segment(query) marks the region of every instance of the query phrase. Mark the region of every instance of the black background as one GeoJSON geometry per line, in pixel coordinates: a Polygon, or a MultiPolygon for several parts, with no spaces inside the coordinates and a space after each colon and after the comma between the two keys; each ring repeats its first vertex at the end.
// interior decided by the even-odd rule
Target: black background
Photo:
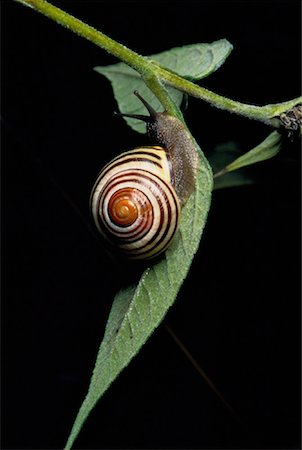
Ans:
{"type": "MultiPolygon", "coordinates": [[[[11,2],[1,2],[2,16],[2,248],[2,343],[2,448],[62,448],[86,390],[113,296],[130,272],[114,268],[85,224],[89,220],[88,201],[91,187],[99,170],[113,155],[146,142],[146,138],[135,133],[111,114],[117,107],[108,81],[92,70],[94,66],[115,63],[115,59],[97,47],[22,5],[11,2]]],[[[287,144],[276,158],[253,167],[247,172],[258,181],[252,186],[214,192],[210,214],[198,254],[176,302],[166,319],[241,418],[242,424],[237,423],[176,346],[162,326],[157,330],[139,354],[112,385],[86,423],[75,446],[82,448],[299,448],[300,434],[300,143],[287,144]]],[[[58,5],[140,53],[151,54],[179,45],[227,38],[234,46],[234,51],[219,71],[202,81],[202,85],[231,98],[257,105],[288,100],[300,94],[300,2],[277,1],[229,2],[148,2],[56,1],[58,5]]],[[[244,151],[260,142],[271,131],[265,125],[228,114],[195,99],[190,99],[186,119],[201,146],[208,155],[217,144],[234,139],[244,151]]]]}

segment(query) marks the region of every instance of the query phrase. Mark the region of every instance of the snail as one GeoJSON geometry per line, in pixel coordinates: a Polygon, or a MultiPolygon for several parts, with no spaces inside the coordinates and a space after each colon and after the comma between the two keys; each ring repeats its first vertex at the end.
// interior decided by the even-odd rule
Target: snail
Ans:
{"type": "Polygon", "coordinates": [[[111,247],[116,250],[119,254],[131,259],[149,259],[157,257],[168,248],[178,228],[181,210],[194,188],[198,161],[198,155],[191,137],[180,120],[170,115],[165,111],[157,113],[136,90],[134,93],[144,105],[148,111],[150,115],[124,114],[120,115],[145,121],[149,138],[155,141],[155,145],[139,147],[123,153],[115,158],[104,167],[99,174],[92,190],[90,201],[90,206],[92,217],[98,230],[111,247]]]}

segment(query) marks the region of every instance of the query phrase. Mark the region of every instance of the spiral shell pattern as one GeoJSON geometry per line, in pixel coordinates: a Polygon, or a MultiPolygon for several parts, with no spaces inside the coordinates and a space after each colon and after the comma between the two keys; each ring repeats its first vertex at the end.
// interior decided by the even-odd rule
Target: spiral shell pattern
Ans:
{"type": "Polygon", "coordinates": [[[166,250],[173,238],[178,227],[180,214],[180,204],[173,186],[173,175],[170,162],[165,149],[157,146],[137,148],[122,154],[105,166],[98,176],[91,195],[91,210],[94,221],[99,231],[108,242],[128,258],[135,259],[149,259],[157,256],[166,250]]]}

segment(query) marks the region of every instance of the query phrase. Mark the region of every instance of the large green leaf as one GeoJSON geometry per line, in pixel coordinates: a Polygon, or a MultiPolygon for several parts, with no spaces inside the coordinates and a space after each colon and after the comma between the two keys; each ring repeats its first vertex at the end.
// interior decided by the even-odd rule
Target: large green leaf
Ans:
{"type": "MultiPolygon", "coordinates": [[[[100,347],[87,395],[77,415],[66,446],[66,450],[71,448],[80,430],[91,411],[101,397],[118,375],[129,363],[163,319],[169,308],[173,303],[186,276],[198,247],[209,209],[213,184],[212,168],[196,144],[199,154],[199,160],[196,184],[196,188],[182,209],[180,226],[172,244],[161,259],[147,268],[137,284],[119,292],[115,297],[100,347]]],[[[200,78],[217,69],[231,50],[231,46],[225,40],[210,44],[197,44],[152,56],[159,64],[164,65],[171,70],[177,70],[181,75],[200,78]]],[[[110,79],[121,112],[136,114],[145,113],[143,105],[132,94],[137,89],[156,110],[161,110],[159,103],[135,71],[120,62],[112,66],[95,68],[110,79]]],[[[168,90],[175,103],[179,105],[182,99],[182,94],[174,90],[168,90]]],[[[145,132],[145,125],[132,126],[134,120],[130,120],[132,128],[145,132]]]]}
{"type": "Polygon", "coordinates": [[[200,150],[200,156],[196,186],[196,190],[190,197],[182,211],[180,228],[171,246],[160,261],[146,269],[137,285],[126,290],[119,292],[115,297],[109,317],[103,340],[100,347],[88,392],[77,416],[65,449],[70,449],[87,417],[99,399],[122,370],[137,353],[154,330],[161,322],[169,308],[175,300],[178,292],[189,270],[193,257],[197,250],[209,209],[212,189],[212,174],[210,166],[200,150]]]}
{"type": "MultiPolygon", "coordinates": [[[[232,46],[227,40],[223,39],[209,44],[195,44],[171,49],[155,55],[151,55],[149,58],[164,67],[182,76],[195,81],[208,76],[220,67],[232,50],[232,46]]],[[[143,106],[133,95],[134,90],[138,90],[143,97],[159,112],[162,108],[160,103],[148,88],[140,76],[135,70],[123,63],[118,63],[113,65],[95,67],[95,70],[109,79],[112,85],[114,94],[119,106],[120,112],[131,114],[145,114],[145,110],[143,106]]],[[[131,128],[141,133],[145,133],[145,126],[141,121],[124,118],[131,128]]],[[[179,91],[172,88],[167,88],[169,95],[177,105],[181,104],[184,95],[179,91]]]]}

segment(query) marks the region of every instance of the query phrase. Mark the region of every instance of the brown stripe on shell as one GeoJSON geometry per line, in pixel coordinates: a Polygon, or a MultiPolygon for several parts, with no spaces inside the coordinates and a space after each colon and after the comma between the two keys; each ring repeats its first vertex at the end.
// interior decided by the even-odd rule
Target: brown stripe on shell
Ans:
{"type": "Polygon", "coordinates": [[[126,165],[132,162],[139,162],[137,163],[143,162],[158,166],[160,168],[162,168],[162,166],[159,162],[155,161],[151,161],[150,159],[146,158],[141,158],[135,157],[137,158],[127,158],[126,160],[114,163],[115,164],[110,164],[106,170],[102,172],[99,178],[100,179],[104,177],[109,171],[120,166],[126,165]]]}
{"type": "MultiPolygon", "coordinates": [[[[143,249],[148,246],[157,239],[158,235],[162,232],[162,226],[164,221],[163,216],[163,208],[161,202],[158,202],[159,199],[156,197],[157,202],[160,203],[159,208],[160,206],[161,217],[159,227],[155,234],[153,235],[151,239],[144,244],[144,246],[136,248],[132,250],[125,250],[125,253],[130,254],[134,252],[138,257],[145,257],[145,255],[150,253],[153,254],[154,247],[142,252],[143,249]]],[[[166,202],[168,213],[167,219],[166,221],[167,225],[163,234],[158,242],[156,242],[156,247],[160,246],[166,237],[170,230],[171,221],[172,215],[171,210],[171,206],[168,201],[166,193],[159,184],[152,179],[145,175],[140,174],[140,176],[155,184],[160,192],[161,192],[166,202]]],[[[174,230],[176,229],[178,221],[178,213],[177,202],[176,197],[168,184],[164,180],[160,179],[160,180],[170,192],[172,198],[173,198],[176,208],[176,219],[174,223],[174,230]]],[[[136,179],[126,179],[130,182],[135,182],[138,180],[136,179]]],[[[134,173],[129,172],[127,176],[137,175],[134,171],[134,173]]],[[[120,174],[119,176],[114,178],[123,178],[120,174]]],[[[169,243],[172,238],[174,234],[169,238],[169,243]]],[[[142,183],[146,187],[148,187],[148,184],[142,183]]],[[[141,240],[142,236],[137,240],[137,241],[141,240]]],[[[164,250],[161,249],[158,253],[164,250]]],[[[162,247],[165,248],[166,244],[162,247]]],[[[119,183],[115,183],[116,186],[119,183]]],[[[139,171],[139,169],[136,170],[139,171]]]]}
{"type": "MultiPolygon", "coordinates": [[[[170,158],[168,153],[162,147],[149,147],[139,148],[119,156],[112,161],[101,171],[95,184],[91,196],[91,208],[94,220],[104,236],[110,241],[112,245],[117,245],[122,253],[133,259],[148,259],[157,256],[165,250],[173,238],[179,221],[179,205],[177,196],[172,186],[169,185],[165,179],[161,178],[158,174],[152,173],[152,165],[159,167],[164,171],[165,169],[161,160],[166,156],[170,170],[170,175],[173,182],[173,172],[170,158]],[[127,182],[137,184],[138,187],[122,187],[125,191],[134,189],[153,206],[151,200],[145,192],[139,189],[139,185],[142,185],[145,189],[149,189],[151,183],[156,187],[156,191],[160,192],[160,198],[155,192],[151,192],[156,204],[157,211],[160,215],[159,219],[158,228],[153,233],[148,241],[148,234],[154,225],[153,207],[151,213],[144,214],[145,218],[140,220],[136,219],[130,226],[134,227],[127,232],[127,226],[112,222],[115,227],[119,228],[124,231],[120,233],[110,227],[110,223],[105,223],[98,211],[104,211],[104,204],[110,193],[123,179],[126,184],[127,182]],[[117,174],[109,177],[102,187],[102,181],[108,172],[119,167],[122,170],[118,170],[117,174]],[[148,163],[147,170],[131,167],[132,164],[137,162],[148,163]],[[122,247],[132,244],[138,243],[146,238],[147,240],[142,246],[131,249],[127,249],[122,247]],[[159,155],[152,153],[152,149],[165,152],[163,158],[159,155]],[[95,192],[99,185],[101,187],[96,198],[95,192]],[[150,153],[144,149],[150,148],[150,153]],[[163,205],[163,201],[166,206],[166,210],[163,205]],[[156,159],[161,162],[154,161],[156,159]]],[[[142,208],[142,203],[140,203],[138,208],[142,208]]],[[[110,218],[109,212],[107,211],[108,217],[110,218]]]]}
{"type": "MultiPolygon", "coordinates": [[[[104,203],[106,198],[112,189],[120,184],[121,179],[125,178],[125,173],[119,173],[119,175],[115,176],[112,181],[114,181],[114,184],[110,184],[108,183],[106,187],[106,191],[101,191],[100,193],[97,211],[102,210],[100,211],[104,211],[104,203]],[[101,201],[101,197],[102,199],[102,204],[101,201]]],[[[146,183],[138,183],[138,179],[136,178],[132,178],[134,179],[128,179],[125,181],[129,182],[141,184],[148,188],[148,184],[146,183]]],[[[147,201],[151,206],[151,202],[148,196],[142,191],[141,191],[137,188],[128,188],[131,189],[129,190],[134,189],[141,193],[143,197],[144,197],[148,200],[147,201]]],[[[130,231],[128,234],[130,235],[134,234],[132,232],[137,230],[139,224],[135,229],[130,231]]],[[[121,233],[122,236],[127,236],[127,233],[121,233]]],[[[107,224],[107,228],[111,230],[108,225],[107,224]]],[[[127,173],[127,178],[129,174],[130,173],[127,173]]],[[[98,213],[98,219],[100,215],[98,213]]],[[[115,224],[115,226],[120,226],[116,224],[115,224]]],[[[153,224],[153,219],[152,222],[153,224]]]]}
{"type": "MultiPolygon", "coordinates": [[[[171,211],[172,209],[167,197],[165,191],[163,191],[166,202],[167,208],[168,208],[167,225],[163,234],[158,242],[156,242],[156,247],[152,247],[145,252],[141,252],[141,250],[152,243],[160,233],[162,231],[162,227],[163,221],[161,220],[159,229],[153,236],[151,240],[142,247],[138,248],[137,257],[141,257],[145,258],[149,253],[151,257],[155,256],[153,249],[158,248],[164,241],[171,228],[171,221],[172,215],[171,211]]],[[[177,227],[179,214],[178,215],[177,200],[175,202],[176,209],[175,207],[176,218],[175,219],[173,232],[167,243],[156,253],[160,254],[166,247],[173,237],[175,231],[177,227]]],[[[175,196],[174,196],[172,191],[169,186],[165,183],[167,188],[169,189],[173,199],[175,200],[175,196]]]]}

